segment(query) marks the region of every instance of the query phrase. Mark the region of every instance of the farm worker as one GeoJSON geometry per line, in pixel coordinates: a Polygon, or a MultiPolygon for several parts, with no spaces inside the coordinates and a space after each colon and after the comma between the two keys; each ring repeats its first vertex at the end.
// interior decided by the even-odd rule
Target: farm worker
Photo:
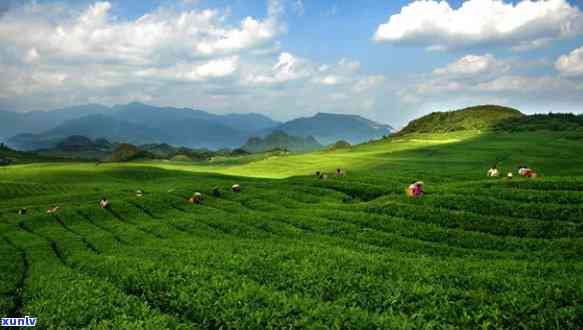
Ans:
{"type": "Polygon", "coordinates": [[[239,184],[234,184],[232,187],[232,191],[236,193],[239,193],[241,190],[241,188],[239,184]]]}
{"type": "Polygon", "coordinates": [[[319,171],[316,172],[316,177],[320,178],[321,172],[319,171]]]}
{"type": "Polygon", "coordinates": [[[512,172],[508,172],[507,177],[505,178],[510,179],[514,178],[513,177],[513,176],[512,172]]]}
{"type": "Polygon", "coordinates": [[[100,208],[105,209],[107,209],[109,207],[109,203],[107,199],[104,197],[100,200],[99,204],[100,208]]]}
{"type": "Polygon", "coordinates": [[[526,166],[519,166],[518,170],[518,174],[521,176],[525,176],[527,171],[529,171],[529,168],[526,166]]]}
{"type": "Polygon", "coordinates": [[[323,181],[327,180],[328,177],[327,174],[323,173],[321,173],[319,177],[320,180],[325,180],[323,181]]]}
{"type": "Polygon", "coordinates": [[[58,206],[54,206],[54,207],[48,209],[47,212],[48,214],[52,214],[57,212],[59,209],[59,207],[58,206]]]}
{"type": "Polygon", "coordinates": [[[414,197],[414,192],[416,188],[415,187],[414,183],[412,183],[406,190],[407,195],[410,197],[414,197]]]}
{"type": "Polygon", "coordinates": [[[336,176],[339,177],[345,176],[344,175],[344,173],[339,167],[336,172],[336,176]]]}
{"type": "Polygon", "coordinates": [[[27,213],[27,209],[26,208],[22,208],[18,210],[18,214],[21,215],[25,215],[27,213]]]}
{"type": "Polygon", "coordinates": [[[407,192],[410,197],[416,198],[418,197],[422,197],[424,193],[423,189],[423,185],[424,183],[420,181],[415,181],[417,182],[413,182],[408,188],[407,192]]]}
{"type": "Polygon", "coordinates": [[[212,193],[214,197],[219,198],[221,195],[221,193],[218,187],[215,187],[212,192],[212,193]]]}
{"type": "Polygon", "coordinates": [[[494,167],[490,168],[487,175],[490,177],[497,177],[499,176],[499,172],[496,166],[492,166],[494,167]]]}
{"type": "Polygon", "coordinates": [[[524,172],[524,176],[529,178],[533,178],[537,177],[537,173],[530,169],[528,169],[524,172]]]}
{"type": "Polygon", "coordinates": [[[538,175],[531,169],[525,166],[519,168],[519,174],[522,176],[530,178],[535,177],[538,175]]]}
{"type": "Polygon", "coordinates": [[[189,203],[196,204],[200,204],[202,202],[203,198],[201,193],[197,192],[195,192],[188,200],[189,203]]]}

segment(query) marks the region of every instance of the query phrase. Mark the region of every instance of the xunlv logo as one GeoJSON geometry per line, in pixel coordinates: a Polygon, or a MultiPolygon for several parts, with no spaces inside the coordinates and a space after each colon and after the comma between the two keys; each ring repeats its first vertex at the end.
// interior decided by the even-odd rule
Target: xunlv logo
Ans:
{"type": "Polygon", "coordinates": [[[36,325],[37,319],[26,316],[27,317],[19,318],[2,318],[1,323],[3,328],[4,327],[35,327],[36,325]]]}

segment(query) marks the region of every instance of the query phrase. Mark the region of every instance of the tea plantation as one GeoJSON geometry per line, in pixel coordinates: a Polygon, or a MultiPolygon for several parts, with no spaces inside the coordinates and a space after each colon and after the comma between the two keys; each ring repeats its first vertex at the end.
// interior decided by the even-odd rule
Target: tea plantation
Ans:
{"type": "Polygon", "coordinates": [[[583,329],[583,139],[579,132],[466,133],[414,134],[346,149],[259,159],[197,164],[154,162],[120,164],[29,164],[0,168],[0,317],[36,316],[39,328],[58,329],[304,329],[495,329],[583,329]],[[413,180],[424,180],[427,195],[420,199],[406,198],[404,190],[413,180]],[[541,175],[534,179],[517,178],[516,167],[525,163],[541,175]],[[316,171],[332,172],[339,167],[348,175],[323,181],[312,175],[316,171]],[[203,203],[195,206],[184,201],[197,190],[205,195],[203,203]],[[496,162],[503,178],[486,178],[485,172],[496,162]],[[109,210],[100,209],[97,202],[104,196],[112,203],[109,210]],[[229,190],[236,182],[243,188],[239,194],[229,190]],[[516,173],[513,180],[503,179],[508,170],[516,173]],[[210,194],[214,187],[221,187],[221,197],[210,194]],[[58,213],[47,214],[48,207],[60,206],[58,213]],[[17,215],[19,208],[27,208],[26,215],[17,215]]]}

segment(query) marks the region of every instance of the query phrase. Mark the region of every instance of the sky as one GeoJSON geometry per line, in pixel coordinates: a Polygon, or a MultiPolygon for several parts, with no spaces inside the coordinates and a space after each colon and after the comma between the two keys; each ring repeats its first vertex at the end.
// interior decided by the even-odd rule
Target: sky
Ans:
{"type": "Polygon", "coordinates": [[[35,0],[0,0],[0,110],[24,111],[45,110],[90,103],[110,105],[138,102],[164,106],[190,107],[216,113],[262,113],[281,121],[322,112],[350,113],[398,126],[429,112],[451,110],[478,104],[499,104],[515,107],[526,113],[567,112],[583,113],[583,0],[420,0],[412,1],[390,0],[149,0],[137,1],[35,0]]]}

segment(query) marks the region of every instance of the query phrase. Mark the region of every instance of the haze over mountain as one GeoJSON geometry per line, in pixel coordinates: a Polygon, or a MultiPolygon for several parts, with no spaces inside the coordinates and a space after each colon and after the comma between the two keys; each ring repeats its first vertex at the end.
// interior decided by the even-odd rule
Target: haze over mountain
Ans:
{"type": "Polygon", "coordinates": [[[88,104],[86,105],[77,106],[47,111],[16,112],[0,110],[0,140],[6,139],[16,134],[27,133],[36,134],[51,129],[65,121],[82,117],[88,115],[106,113],[110,108],[96,104],[88,104]]]}
{"type": "Polygon", "coordinates": [[[8,118],[7,124],[1,124],[2,134],[8,145],[21,150],[49,149],[68,136],[79,135],[92,139],[105,138],[113,142],[138,144],[165,143],[176,146],[216,149],[225,148],[236,148],[242,145],[252,136],[264,136],[276,130],[282,131],[294,136],[305,138],[312,136],[326,144],[342,139],[355,143],[363,142],[390,133],[392,127],[371,121],[358,116],[330,114],[318,114],[312,117],[294,120],[281,124],[264,115],[254,113],[219,115],[187,108],[159,107],[136,102],[123,105],[117,105],[110,108],[98,105],[89,105],[58,110],[51,116],[52,111],[21,114],[10,112],[0,112],[0,116],[8,118]]]}
{"type": "Polygon", "coordinates": [[[351,115],[324,113],[319,113],[313,116],[295,119],[278,126],[276,129],[287,133],[294,136],[303,136],[301,137],[314,136],[321,144],[330,144],[340,140],[346,140],[353,144],[361,143],[372,139],[376,139],[391,133],[394,129],[391,126],[378,123],[367,119],[357,115],[351,115]]]}

